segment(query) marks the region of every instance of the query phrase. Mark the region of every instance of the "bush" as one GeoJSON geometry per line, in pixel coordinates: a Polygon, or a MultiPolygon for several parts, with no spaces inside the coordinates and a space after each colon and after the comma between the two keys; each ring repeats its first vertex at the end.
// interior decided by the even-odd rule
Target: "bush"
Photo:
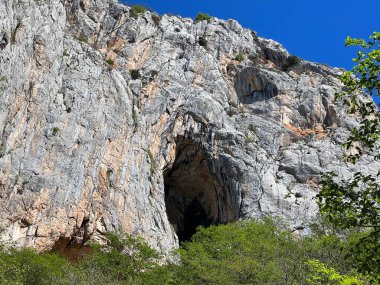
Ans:
{"type": "Polygon", "coordinates": [[[58,127],[54,127],[52,131],[52,135],[55,136],[59,134],[60,130],[58,127]]]}
{"type": "Polygon", "coordinates": [[[335,271],[335,269],[326,267],[324,264],[317,260],[311,260],[306,263],[309,271],[307,280],[309,285],[363,285],[368,284],[366,279],[359,275],[342,275],[335,271]]]}
{"type": "Polygon", "coordinates": [[[135,280],[139,279],[140,272],[147,272],[153,270],[158,264],[156,262],[160,256],[156,251],[152,249],[140,238],[133,238],[129,236],[119,236],[113,233],[107,233],[107,244],[105,245],[93,244],[93,253],[85,259],[81,265],[83,270],[86,272],[92,272],[97,271],[102,276],[107,276],[108,279],[112,280],[116,280],[120,282],[131,282],[132,285],[135,280]]]}
{"type": "Polygon", "coordinates": [[[284,71],[286,71],[291,67],[299,63],[300,61],[300,59],[296,56],[292,55],[288,57],[285,61],[286,62],[283,62],[281,69],[284,71]]]}
{"type": "Polygon", "coordinates": [[[243,54],[240,52],[239,53],[235,58],[235,60],[239,61],[240,62],[244,60],[245,59],[243,54]]]}
{"type": "Polygon", "coordinates": [[[109,58],[105,60],[106,62],[107,63],[112,66],[114,65],[114,61],[110,58],[109,58]]]}
{"type": "Polygon", "coordinates": [[[74,284],[106,284],[110,285],[133,284],[167,284],[170,277],[169,267],[159,266],[158,262],[159,254],[140,239],[109,233],[107,236],[107,244],[103,245],[93,244],[91,253],[80,263],[72,264],[65,259],[58,255],[53,253],[47,253],[39,254],[31,250],[25,249],[11,250],[8,254],[0,247],[0,284],[7,284],[18,285],[25,284],[42,285],[59,284],[63,285],[74,284]]]}
{"type": "Polygon", "coordinates": [[[151,16],[153,21],[156,26],[159,26],[161,19],[161,17],[155,14],[152,14],[151,16]]]}
{"type": "Polygon", "coordinates": [[[133,5],[130,9],[129,14],[130,12],[130,17],[137,19],[139,15],[145,12],[146,10],[147,12],[147,8],[143,7],[145,6],[139,5],[133,5]]]}
{"type": "Polygon", "coordinates": [[[137,80],[137,79],[141,78],[141,74],[140,74],[139,70],[130,70],[130,74],[133,80],[137,80]]]}
{"type": "Polygon", "coordinates": [[[0,284],[34,284],[39,285],[62,284],[66,284],[65,282],[69,277],[67,273],[70,271],[74,273],[76,270],[65,260],[57,255],[51,253],[47,253],[40,255],[31,250],[25,249],[15,249],[6,254],[3,250],[0,254],[0,284]]]}
{"type": "Polygon", "coordinates": [[[210,22],[212,17],[207,14],[208,13],[203,13],[199,12],[195,19],[195,22],[203,21],[207,21],[208,23],[210,22]]]}
{"type": "Polygon", "coordinates": [[[245,142],[248,143],[254,143],[255,141],[253,137],[249,136],[245,136],[245,142]]]}
{"type": "Polygon", "coordinates": [[[12,250],[6,253],[0,246],[0,284],[32,284],[37,285],[60,284],[105,284],[109,285],[134,284],[140,285],[151,284],[216,284],[220,285],[239,284],[265,284],[288,285],[292,284],[339,285],[354,285],[369,284],[365,277],[356,273],[357,266],[355,262],[343,258],[349,247],[347,242],[333,235],[313,235],[306,237],[297,237],[277,222],[268,219],[264,221],[245,221],[199,229],[190,242],[186,242],[178,251],[179,263],[160,265],[160,254],[148,246],[142,239],[111,233],[106,235],[106,245],[92,244],[90,253],[78,263],[73,264],[53,253],[39,254],[28,249],[12,250]]]}
{"type": "Polygon", "coordinates": [[[207,47],[208,41],[203,37],[199,37],[198,42],[200,46],[207,47]]]}
{"type": "Polygon", "coordinates": [[[182,265],[176,267],[175,277],[177,284],[272,284],[280,285],[291,284],[307,284],[307,276],[308,268],[305,263],[311,259],[317,259],[326,264],[340,270],[344,273],[355,268],[351,263],[344,261],[343,255],[340,250],[343,243],[339,238],[331,236],[311,236],[303,239],[295,237],[289,230],[280,230],[273,221],[267,220],[263,222],[238,222],[231,224],[201,228],[192,238],[192,242],[185,243],[179,251],[181,257],[182,265]]]}
{"type": "Polygon", "coordinates": [[[78,36],[77,39],[79,41],[84,43],[88,43],[88,37],[87,36],[82,34],[83,35],[78,36]]]}

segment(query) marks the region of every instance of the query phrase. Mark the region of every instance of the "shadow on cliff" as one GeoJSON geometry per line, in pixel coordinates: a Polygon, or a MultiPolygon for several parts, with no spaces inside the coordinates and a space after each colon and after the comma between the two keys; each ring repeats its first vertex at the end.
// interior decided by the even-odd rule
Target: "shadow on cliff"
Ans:
{"type": "Polygon", "coordinates": [[[199,143],[194,142],[193,140],[181,137],[177,139],[176,150],[176,156],[172,167],[164,171],[165,195],[165,199],[166,209],[169,221],[174,228],[180,242],[189,241],[199,225],[206,227],[212,224],[218,224],[231,222],[239,218],[234,213],[231,206],[232,198],[229,191],[219,182],[213,170],[216,167],[212,167],[213,161],[199,143]]]}

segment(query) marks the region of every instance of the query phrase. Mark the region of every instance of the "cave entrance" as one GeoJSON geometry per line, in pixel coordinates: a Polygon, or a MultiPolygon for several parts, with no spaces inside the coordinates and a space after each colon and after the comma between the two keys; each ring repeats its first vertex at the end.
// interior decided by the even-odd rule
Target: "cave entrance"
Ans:
{"type": "Polygon", "coordinates": [[[91,254],[92,250],[91,246],[78,242],[73,238],[69,238],[61,237],[54,243],[53,248],[52,247],[51,252],[58,254],[67,260],[72,263],[78,263],[85,259],[87,255],[91,254]]]}
{"type": "Polygon", "coordinates": [[[180,242],[188,241],[196,231],[197,226],[208,226],[212,224],[226,223],[235,219],[234,215],[230,214],[228,205],[231,199],[224,191],[214,173],[210,169],[210,160],[199,145],[190,140],[181,138],[177,141],[176,156],[172,167],[164,172],[165,196],[166,211],[168,216],[169,221],[174,228],[180,242]]]}

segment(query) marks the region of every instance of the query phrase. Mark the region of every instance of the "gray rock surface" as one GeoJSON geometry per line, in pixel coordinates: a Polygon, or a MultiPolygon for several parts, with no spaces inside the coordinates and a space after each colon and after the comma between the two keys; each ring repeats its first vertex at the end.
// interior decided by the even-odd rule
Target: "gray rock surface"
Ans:
{"type": "MultiPolygon", "coordinates": [[[[243,28],[234,20],[223,21],[213,18],[209,21],[195,22],[191,19],[165,15],[158,19],[149,12],[130,18],[129,8],[111,0],[0,0],[0,235],[3,242],[40,249],[50,248],[60,239],[78,243],[100,238],[107,231],[121,230],[136,235],[142,235],[153,247],[168,250],[178,245],[178,239],[184,240],[190,237],[196,225],[214,224],[269,215],[284,217],[293,229],[302,230],[315,220],[317,208],[313,199],[318,191],[318,180],[322,171],[333,170],[347,177],[355,170],[339,160],[343,153],[341,145],[357,118],[348,116],[340,105],[334,102],[334,94],[342,89],[338,76],[342,70],[302,60],[294,66],[284,67],[289,54],[279,43],[258,37],[253,31],[243,28]]],[[[355,168],[373,171],[380,168],[370,156],[355,168]]]]}

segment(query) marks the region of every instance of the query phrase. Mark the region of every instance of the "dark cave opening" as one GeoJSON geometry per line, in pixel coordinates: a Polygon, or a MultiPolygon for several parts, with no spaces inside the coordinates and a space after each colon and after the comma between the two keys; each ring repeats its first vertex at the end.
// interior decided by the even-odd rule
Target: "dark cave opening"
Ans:
{"type": "Polygon", "coordinates": [[[182,230],[177,232],[178,237],[180,242],[190,240],[195,233],[198,226],[208,226],[211,224],[210,217],[208,217],[206,211],[198,200],[194,198],[183,212],[183,226],[182,230]]]}
{"type": "Polygon", "coordinates": [[[176,156],[172,167],[164,172],[165,194],[165,201],[168,218],[176,233],[180,242],[189,241],[195,232],[198,226],[202,226],[206,227],[213,224],[226,223],[237,218],[230,213],[230,196],[223,192],[223,188],[211,169],[210,160],[199,145],[190,140],[181,138],[177,141],[176,156]]]}

